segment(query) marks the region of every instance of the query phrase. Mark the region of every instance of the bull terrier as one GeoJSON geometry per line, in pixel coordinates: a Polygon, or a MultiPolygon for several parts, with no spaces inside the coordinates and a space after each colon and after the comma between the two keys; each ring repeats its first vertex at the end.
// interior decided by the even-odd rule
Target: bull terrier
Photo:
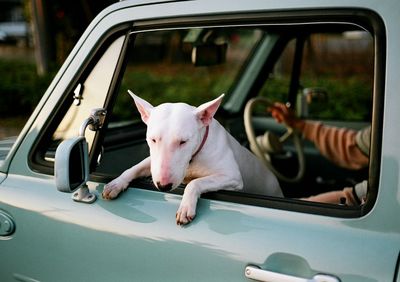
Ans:
{"type": "Polygon", "coordinates": [[[196,214],[196,207],[198,199],[202,193],[220,190],[231,190],[270,196],[283,197],[282,191],[276,178],[269,169],[265,167],[257,157],[244,147],[232,136],[226,130],[214,117],[224,95],[213,100],[196,107],[183,103],[165,103],[154,107],[148,102],[140,98],[128,90],[134,101],[143,121],[147,125],[146,140],[150,149],[150,156],[122,173],[119,177],[105,185],[102,195],[104,199],[113,199],[126,189],[132,180],[141,177],[151,176],[156,187],[161,191],[171,191],[182,183],[187,184],[179,207],[176,214],[176,224],[184,225],[192,221],[196,214]]]}

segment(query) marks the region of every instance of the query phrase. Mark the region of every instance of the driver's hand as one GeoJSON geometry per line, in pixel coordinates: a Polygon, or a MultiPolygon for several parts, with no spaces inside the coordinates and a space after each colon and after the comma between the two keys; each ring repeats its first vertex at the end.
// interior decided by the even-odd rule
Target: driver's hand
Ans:
{"type": "Polygon", "coordinates": [[[296,117],[295,114],[294,110],[284,104],[279,102],[275,102],[274,104],[267,109],[271,114],[274,119],[279,123],[283,123],[288,126],[295,129],[302,131],[304,127],[304,121],[296,117]]]}

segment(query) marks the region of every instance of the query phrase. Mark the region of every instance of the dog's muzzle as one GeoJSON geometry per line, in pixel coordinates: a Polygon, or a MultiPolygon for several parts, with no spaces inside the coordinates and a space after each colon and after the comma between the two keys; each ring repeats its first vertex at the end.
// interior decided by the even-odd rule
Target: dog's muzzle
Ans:
{"type": "Polygon", "coordinates": [[[172,190],[173,186],[173,184],[171,183],[165,185],[161,185],[161,183],[159,182],[157,182],[157,185],[156,185],[159,190],[163,192],[167,192],[172,190]]]}

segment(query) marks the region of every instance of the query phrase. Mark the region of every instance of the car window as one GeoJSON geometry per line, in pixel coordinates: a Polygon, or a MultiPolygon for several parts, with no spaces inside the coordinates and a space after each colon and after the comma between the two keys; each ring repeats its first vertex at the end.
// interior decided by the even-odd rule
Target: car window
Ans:
{"type": "MultiPolygon", "coordinates": [[[[107,111],[104,127],[97,134],[86,129],[86,137],[95,150],[91,154],[91,178],[106,183],[149,156],[149,150],[146,140],[146,126],[142,121],[128,90],[156,106],[165,102],[182,102],[197,106],[224,93],[225,97],[215,117],[241,145],[262,159],[254,150],[246,127],[244,110],[253,97],[266,97],[271,101],[289,102],[303,120],[316,120],[357,130],[371,123],[375,53],[374,55],[374,38],[367,30],[351,24],[318,23],[290,28],[283,24],[276,25],[264,24],[187,27],[130,31],[129,40],[122,36],[113,42],[78,82],[70,95],[68,109],[52,134],[53,144],[77,134],[82,123],[94,108],[104,107],[107,111]],[[354,110],[355,101],[359,102],[354,110]]],[[[277,176],[285,198],[307,205],[312,206],[312,201],[307,200],[312,196],[350,188],[369,179],[369,161],[367,156],[361,167],[350,169],[329,161],[319,147],[304,139],[299,142],[290,140],[282,146],[283,151],[266,152],[270,164],[291,179],[300,170],[305,170],[304,174],[294,182],[277,176]],[[304,158],[297,154],[297,146],[303,146],[304,158]],[[305,159],[305,167],[301,165],[300,159],[305,159]]],[[[258,141],[266,133],[279,136],[284,134],[286,128],[272,120],[265,105],[255,111],[251,122],[258,141]]],[[[259,192],[256,196],[240,192],[219,192],[218,195],[230,195],[225,198],[230,201],[268,206],[271,199],[259,192]]],[[[154,189],[151,179],[136,179],[133,186],[154,189]]],[[[359,212],[369,185],[367,181],[362,188],[364,193],[355,207],[359,212]]],[[[333,210],[344,209],[349,205],[338,202],[333,210]]],[[[331,210],[332,203],[327,203],[326,210],[331,210]]],[[[53,159],[48,153],[48,160],[53,159]]]]}
{"type": "MultiPolygon", "coordinates": [[[[85,78],[78,81],[72,91],[69,95],[68,100],[70,103],[60,122],[58,123],[55,131],[52,135],[51,142],[48,143],[49,147],[46,151],[45,160],[54,162],[55,147],[64,140],[78,135],[82,124],[91,115],[92,110],[104,107],[106,97],[108,93],[120,54],[125,37],[121,35],[118,39],[114,40],[99,58],[90,70],[85,78]]],[[[95,136],[95,132],[90,130],[85,130],[85,136],[90,148],[91,147],[95,136]]]]}
{"type": "MultiPolygon", "coordinates": [[[[305,33],[288,33],[287,29],[263,27],[239,27],[182,29],[132,33],[131,44],[127,53],[130,54],[115,103],[111,115],[104,141],[102,161],[95,172],[114,177],[133,165],[138,163],[150,154],[145,139],[146,127],[141,120],[132,99],[127,93],[128,89],[155,105],[165,102],[185,102],[196,106],[223,93],[232,94],[238,80],[245,76],[247,70],[253,59],[259,57],[258,53],[273,50],[270,56],[265,55],[265,62],[257,62],[262,66],[258,74],[252,71],[264,83],[258,94],[274,101],[292,101],[301,117],[307,119],[330,120],[354,123],[344,125],[359,127],[370,120],[373,74],[373,40],[369,33],[350,26],[338,26],[336,33],[330,25],[326,32],[319,26],[314,33],[311,28],[305,33]],[[267,41],[275,45],[270,48],[264,48],[262,43],[267,41]],[[353,110],[355,101],[359,101],[357,109],[353,110]],[[291,93],[296,85],[294,101],[291,93]],[[262,73],[270,68],[269,76],[262,73]],[[276,59],[271,57],[276,53],[280,53],[276,59]],[[359,126],[353,122],[363,122],[359,126]]],[[[281,180],[281,186],[289,192],[285,193],[295,198],[306,198],[314,194],[352,185],[368,178],[366,170],[354,171],[339,168],[324,163],[324,156],[314,147],[311,154],[306,154],[307,164],[305,177],[297,186],[308,186],[307,190],[297,187],[298,194],[291,192],[293,185],[281,180]]],[[[250,149],[242,123],[235,114],[221,110],[217,117],[230,133],[244,146],[250,149]]],[[[289,175],[296,170],[295,153],[287,163],[287,157],[272,157],[272,161],[289,175]]],[[[260,129],[260,134],[274,129],[266,126],[260,129]]],[[[250,93],[239,93],[243,97],[255,95],[250,93]]],[[[293,145],[289,145],[289,153],[293,145]]]]}
{"type": "MultiPolygon", "coordinates": [[[[355,31],[330,32],[324,33],[318,32],[307,35],[303,44],[299,85],[297,96],[297,111],[302,118],[322,120],[370,122],[371,116],[371,107],[374,67],[374,56],[373,39],[370,33],[366,31],[355,30],[355,31]]],[[[265,84],[261,92],[271,99],[285,102],[288,100],[288,96],[295,57],[296,44],[299,39],[292,39],[288,43],[265,84]]]]}
{"type": "MultiPolygon", "coordinates": [[[[117,97],[109,117],[110,121],[104,138],[102,160],[96,170],[97,174],[108,175],[112,178],[118,175],[131,166],[138,163],[150,154],[145,139],[146,127],[143,123],[132,99],[127,93],[128,89],[154,105],[166,102],[185,102],[195,106],[216,97],[222,93],[233,95],[239,80],[251,73],[255,79],[246,82],[255,84],[262,82],[262,87],[257,94],[255,86],[248,87],[249,92],[239,93],[244,103],[253,95],[265,96],[272,101],[293,102],[302,118],[348,122],[340,125],[360,127],[370,121],[373,74],[373,40],[369,33],[351,25],[343,27],[327,25],[326,32],[319,26],[315,26],[315,32],[310,28],[298,33],[284,28],[264,26],[253,27],[196,28],[143,32],[135,32],[131,34],[131,42],[128,52],[129,56],[117,97]],[[253,67],[254,60],[259,67],[258,73],[253,67]],[[353,110],[355,101],[359,101],[357,110],[353,110]],[[291,96],[294,88],[294,100],[291,96]],[[354,121],[363,123],[354,125],[354,121]]],[[[318,149],[305,144],[307,165],[305,176],[295,184],[281,181],[281,186],[287,196],[293,198],[307,198],[313,195],[353,185],[368,179],[367,170],[347,170],[328,163],[318,149]]],[[[244,146],[251,150],[243,125],[241,114],[221,109],[216,117],[236,139],[244,146]]],[[[290,141],[286,149],[290,155],[285,156],[273,155],[271,159],[275,166],[290,175],[296,172],[296,156],[293,144],[290,141]]],[[[262,126],[256,130],[258,135],[270,131],[274,131],[275,127],[269,127],[262,119],[262,126]]],[[[262,111],[266,114],[265,107],[262,111]]]]}

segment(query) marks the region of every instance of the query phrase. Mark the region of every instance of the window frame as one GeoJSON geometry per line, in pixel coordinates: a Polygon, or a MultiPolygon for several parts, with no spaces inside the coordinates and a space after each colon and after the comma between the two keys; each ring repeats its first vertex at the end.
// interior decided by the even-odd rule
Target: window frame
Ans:
{"type": "MultiPolygon", "coordinates": [[[[208,26],[223,26],[285,24],[289,25],[308,24],[331,21],[338,23],[342,22],[358,24],[370,32],[374,40],[374,66],[372,123],[369,174],[369,200],[360,208],[314,203],[291,199],[285,199],[247,195],[237,192],[220,191],[206,194],[202,198],[225,201],[241,204],[252,205],[270,208],[337,217],[350,218],[360,217],[368,213],[374,206],[378,190],[380,173],[384,93],[386,48],[386,38],[384,24],[381,18],[374,12],[363,9],[326,9],[322,10],[306,10],[278,11],[261,13],[205,16],[193,16],[161,19],[143,20],[131,23],[129,32],[146,32],[159,29],[184,28],[208,26]]],[[[29,165],[35,170],[42,173],[53,174],[52,166],[41,164],[37,154],[51,126],[47,126],[42,132],[38,141],[30,154],[29,165]]],[[[123,50],[106,101],[105,106],[108,111],[113,105],[122,76],[126,62],[123,50]]],[[[101,143],[104,137],[101,131],[95,138],[90,156],[92,169],[94,167],[97,156],[101,150],[101,143]]],[[[101,176],[91,175],[91,180],[103,182],[110,180],[108,176],[101,176]]],[[[66,99],[65,97],[56,108],[54,114],[58,116],[66,99]]],[[[79,78],[90,63],[85,63],[78,75],[79,78]]],[[[258,93],[251,90],[258,85],[256,80],[250,87],[249,92],[258,93]]],[[[172,193],[181,195],[183,188],[179,188],[172,193]]],[[[109,40],[116,31],[110,32],[106,35],[109,40]]],[[[126,25],[118,31],[127,30],[126,25]]],[[[71,83],[71,87],[75,85],[78,79],[71,83]]],[[[238,102],[227,100],[234,105],[238,102]]],[[[89,61],[94,61],[95,56],[92,56],[89,61]]],[[[48,124],[54,124],[53,120],[48,124]]],[[[104,39],[98,46],[104,42],[104,39]]]]}
{"type": "MultiPolygon", "coordinates": [[[[28,166],[35,172],[51,175],[54,175],[54,161],[46,160],[46,154],[48,147],[48,145],[51,141],[52,137],[64,115],[65,115],[72,103],[73,99],[73,93],[77,85],[82,82],[85,81],[99,60],[115,40],[123,35],[127,35],[127,30],[130,30],[130,25],[124,24],[111,29],[102,36],[91,51],[90,55],[82,63],[80,67],[76,72],[74,77],[69,83],[62,97],[53,108],[53,110],[50,114],[45,126],[39,131],[38,136],[31,148],[28,155],[28,166]]],[[[115,71],[104,103],[105,105],[110,95],[114,89],[116,72],[115,71]]],[[[96,150],[91,150],[89,158],[90,164],[92,164],[92,158],[95,151],[96,150]]],[[[94,149],[96,141],[98,137],[97,131],[92,144],[94,149]]],[[[118,61],[117,66],[120,62],[122,57],[121,54],[124,47],[122,47],[118,61]]],[[[125,41],[130,37],[126,36],[125,41]]]]}

